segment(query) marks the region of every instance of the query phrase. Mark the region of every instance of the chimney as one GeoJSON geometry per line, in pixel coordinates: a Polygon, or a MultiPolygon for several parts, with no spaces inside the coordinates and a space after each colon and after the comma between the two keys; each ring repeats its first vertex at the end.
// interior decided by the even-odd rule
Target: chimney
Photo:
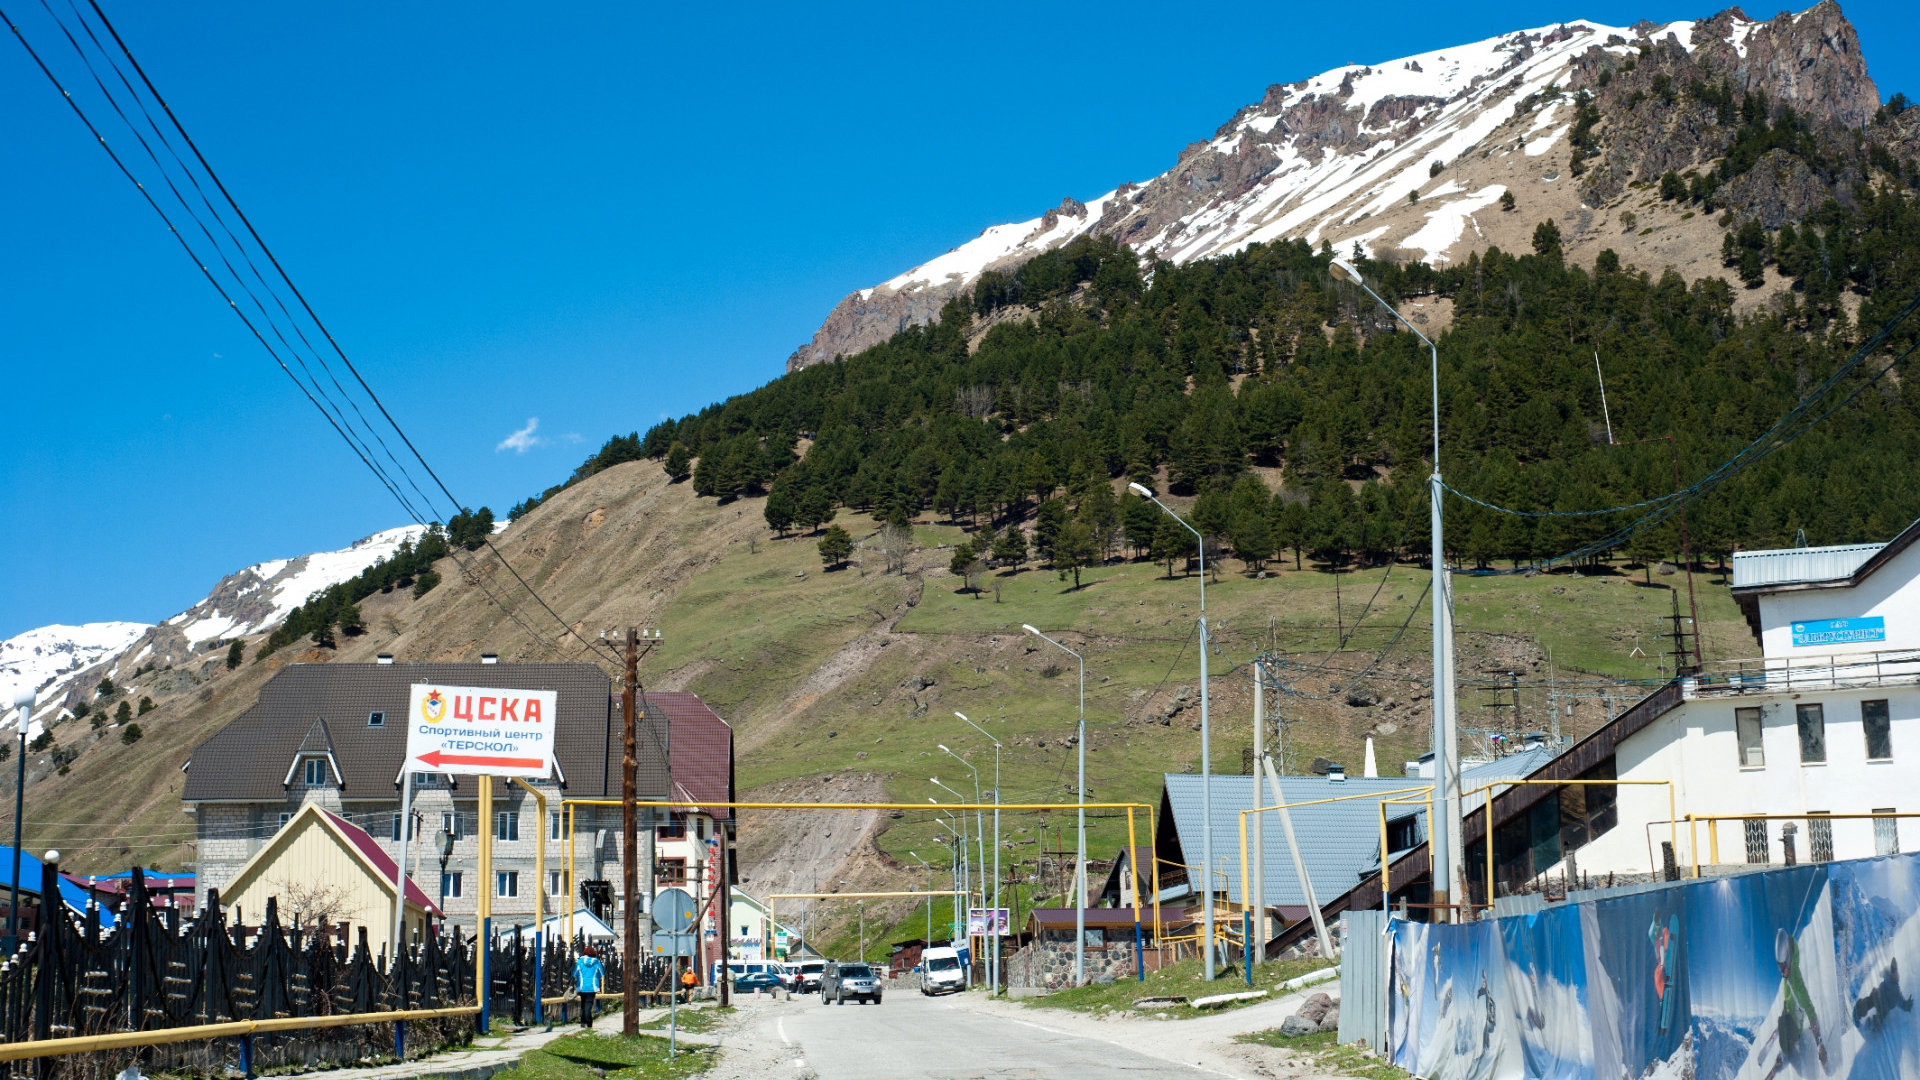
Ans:
{"type": "Polygon", "coordinates": [[[1330,783],[1344,783],[1346,780],[1346,773],[1344,765],[1337,763],[1333,763],[1328,766],[1327,776],[1330,783]]]}
{"type": "Polygon", "coordinates": [[[376,658],[377,665],[391,665],[395,662],[391,653],[379,653],[376,658]]]}
{"type": "Polygon", "coordinates": [[[1368,736],[1365,743],[1365,756],[1363,770],[1363,778],[1377,778],[1379,774],[1376,759],[1373,738],[1368,736]]]}
{"type": "Polygon", "coordinates": [[[480,662],[484,665],[494,665],[498,663],[498,655],[490,652],[481,654],[480,662]]]}

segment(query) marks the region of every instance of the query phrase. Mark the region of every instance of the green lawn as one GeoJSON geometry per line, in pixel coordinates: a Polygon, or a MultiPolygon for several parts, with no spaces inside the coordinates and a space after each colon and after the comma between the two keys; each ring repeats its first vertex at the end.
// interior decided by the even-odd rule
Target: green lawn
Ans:
{"type": "Polygon", "coordinates": [[[668,1059],[668,1043],[664,1037],[640,1036],[630,1038],[618,1035],[584,1032],[560,1038],[524,1055],[513,1075],[518,1080],[598,1080],[603,1075],[610,1080],[649,1080],[697,1076],[712,1064],[712,1049],[681,1047],[677,1057],[668,1059]]]}
{"type": "MultiPolygon", "coordinates": [[[[1332,965],[1320,959],[1304,959],[1256,965],[1253,984],[1249,986],[1237,967],[1221,973],[1211,982],[1205,981],[1200,959],[1184,960],[1148,974],[1144,981],[1124,980],[1073,988],[1026,1000],[1031,1007],[1067,1009],[1080,1012],[1131,1011],[1135,1000],[1151,997],[1178,996],[1191,1000],[1207,996],[1258,990],[1277,992],[1279,983],[1332,965]]],[[[1174,1005],[1163,1010],[1170,1018],[1183,1019],[1243,1006],[1236,1003],[1203,1010],[1174,1005]]]]}

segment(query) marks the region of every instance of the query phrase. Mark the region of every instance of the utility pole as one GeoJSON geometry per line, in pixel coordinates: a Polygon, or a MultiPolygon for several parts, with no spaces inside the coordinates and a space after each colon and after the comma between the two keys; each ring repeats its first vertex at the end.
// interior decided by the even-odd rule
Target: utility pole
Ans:
{"type": "Polygon", "coordinates": [[[622,960],[623,974],[623,1033],[630,1037],[637,1036],[639,1027],[641,921],[645,916],[640,904],[638,852],[636,735],[637,731],[638,635],[635,628],[626,630],[624,683],[622,693],[623,726],[622,789],[624,947],[622,960]]]}

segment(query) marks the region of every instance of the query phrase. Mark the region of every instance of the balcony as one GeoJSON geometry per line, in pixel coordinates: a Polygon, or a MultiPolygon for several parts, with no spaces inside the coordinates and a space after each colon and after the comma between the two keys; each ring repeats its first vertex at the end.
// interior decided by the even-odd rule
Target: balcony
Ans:
{"type": "Polygon", "coordinates": [[[1697,674],[1683,678],[1682,689],[1686,699],[1734,697],[1747,695],[1842,691],[1920,684],[1920,651],[1911,649],[1798,657],[1782,657],[1710,662],[1697,674]]]}

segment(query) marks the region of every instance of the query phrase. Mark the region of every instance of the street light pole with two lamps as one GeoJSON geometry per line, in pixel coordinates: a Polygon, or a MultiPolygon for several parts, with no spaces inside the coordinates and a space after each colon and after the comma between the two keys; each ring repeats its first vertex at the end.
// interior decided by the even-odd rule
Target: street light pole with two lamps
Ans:
{"type": "MultiPolygon", "coordinates": [[[[1001,936],[998,915],[1000,908],[1000,752],[1003,745],[982,727],[969,719],[965,714],[956,711],[954,715],[987,737],[994,745],[994,783],[993,787],[995,811],[993,821],[994,852],[991,869],[993,883],[989,929],[993,939],[991,959],[992,965],[992,993],[997,994],[1000,986],[1001,936]]],[[[988,871],[983,859],[982,872],[988,871]]]]}
{"type": "Polygon", "coordinates": [[[1215,925],[1212,875],[1213,863],[1211,796],[1209,659],[1208,630],[1205,611],[1205,537],[1182,517],[1159,500],[1149,488],[1133,481],[1128,487],[1133,493],[1151,501],[1196,537],[1199,562],[1200,607],[1198,625],[1201,702],[1201,824],[1202,846],[1201,899],[1203,912],[1204,960],[1204,978],[1209,981],[1215,978],[1215,925]]]}
{"type": "MultiPolygon", "coordinates": [[[[1444,563],[1442,494],[1444,486],[1440,466],[1440,425],[1437,345],[1375,292],[1351,263],[1335,256],[1328,267],[1335,278],[1356,285],[1429,347],[1433,436],[1432,471],[1429,479],[1431,547],[1434,705],[1432,739],[1436,804],[1443,810],[1442,826],[1431,830],[1433,901],[1437,918],[1450,919],[1452,910],[1446,906],[1455,889],[1457,872],[1463,854],[1453,636],[1451,580],[1444,563]]],[[[1463,902],[1467,896],[1463,887],[1456,892],[1463,902]]]]}
{"type": "Polygon", "coordinates": [[[1086,730],[1084,699],[1084,682],[1085,668],[1083,656],[1043,633],[1030,624],[1022,624],[1024,630],[1074,657],[1079,665],[1079,698],[1076,742],[1078,754],[1078,773],[1076,789],[1077,813],[1077,839],[1074,906],[1076,931],[1075,948],[1075,986],[1085,983],[1085,944],[1086,848],[1085,804],[1086,798],[1086,730]]]}

